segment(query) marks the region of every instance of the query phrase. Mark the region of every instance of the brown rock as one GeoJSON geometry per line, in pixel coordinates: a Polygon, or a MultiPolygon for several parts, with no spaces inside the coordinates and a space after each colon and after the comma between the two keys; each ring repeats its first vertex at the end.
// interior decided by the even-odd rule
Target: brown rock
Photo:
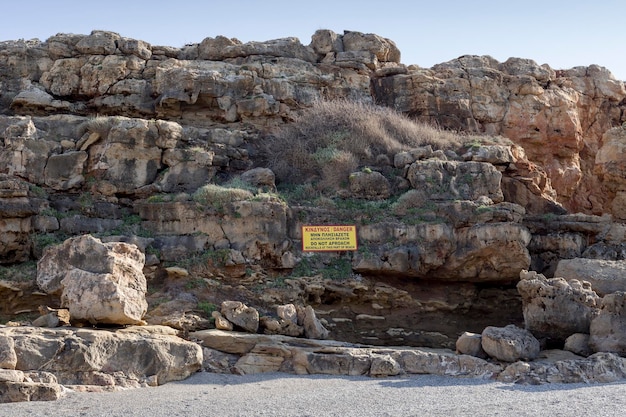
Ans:
{"type": "Polygon", "coordinates": [[[259,326],[259,314],[257,310],[242,303],[237,301],[223,301],[221,307],[221,314],[229,321],[235,325],[251,333],[257,333],[259,326]]]}
{"type": "Polygon", "coordinates": [[[387,199],[391,194],[391,186],[388,180],[379,172],[369,170],[351,173],[349,176],[349,183],[350,191],[355,198],[361,198],[371,200],[387,199]]]}
{"type": "Polygon", "coordinates": [[[456,340],[456,351],[461,354],[465,354],[484,359],[486,359],[488,356],[482,347],[482,339],[481,335],[469,332],[465,332],[456,340]]]}
{"type": "Polygon", "coordinates": [[[481,335],[481,344],[485,352],[490,356],[498,360],[506,362],[515,362],[521,360],[530,360],[534,359],[539,355],[540,349],[539,341],[527,330],[519,328],[514,325],[510,325],[501,328],[490,326],[484,329],[481,335]]]}
{"type": "Polygon", "coordinates": [[[554,275],[558,277],[566,277],[568,280],[575,279],[581,282],[586,281],[590,283],[593,290],[600,296],[619,291],[626,291],[626,262],[622,261],[613,261],[598,259],[572,258],[574,259],[563,259],[558,262],[554,275]]]}
{"type": "Polygon", "coordinates": [[[517,287],[522,299],[525,327],[539,338],[545,338],[561,342],[574,333],[588,333],[590,324],[598,309],[600,300],[589,284],[582,283],[576,280],[567,281],[562,278],[547,279],[542,275],[532,271],[521,271],[520,280],[517,287]]]}
{"type": "Polygon", "coordinates": [[[591,320],[590,329],[590,335],[589,344],[592,350],[596,352],[611,352],[622,356],[626,356],[626,292],[619,291],[614,293],[606,295],[601,301],[599,314],[591,320]]]}
{"type": "Polygon", "coordinates": [[[143,274],[144,254],[134,245],[117,242],[104,243],[88,234],[67,240],[62,244],[48,249],[38,264],[37,282],[40,287],[50,293],[61,292],[61,307],[67,307],[73,320],[94,323],[133,324],[144,323],[142,319],[147,310],[147,303],[145,299],[146,287],[146,280],[143,274]]]}

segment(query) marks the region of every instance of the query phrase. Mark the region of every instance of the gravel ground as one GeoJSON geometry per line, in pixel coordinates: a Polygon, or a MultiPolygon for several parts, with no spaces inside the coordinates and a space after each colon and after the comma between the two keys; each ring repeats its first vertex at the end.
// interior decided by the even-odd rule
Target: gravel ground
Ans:
{"type": "Polygon", "coordinates": [[[104,417],[243,416],[337,416],[341,417],[392,416],[578,416],[623,416],[626,409],[626,382],[606,384],[549,384],[537,386],[508,384],[481,380],[425,375],[382,378],[322,376],[297,376],[286,374],[262,374],[243,376],[199,373],[184,381],[171,383],[155,388],[136,389],[112,393],[69,393],[59,401],[0,404],[0,416],[17,417],[61,416],[66,417],[104,417]]]}

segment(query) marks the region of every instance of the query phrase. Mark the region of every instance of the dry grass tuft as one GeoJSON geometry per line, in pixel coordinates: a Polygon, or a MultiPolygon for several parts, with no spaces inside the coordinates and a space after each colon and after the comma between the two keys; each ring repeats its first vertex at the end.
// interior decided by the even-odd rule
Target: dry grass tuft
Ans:
{"type": "Polygon", "coordinates": [[[208,184],[201,187],[193,194],[193,200],[204,205],[212,206],[215,208],[220,209],[230,203],[237,201],[248,200],[253,197],[253,193],[247,190],[238,188],[229,188],[213,184],[208,184]]]}
{"type": "Polygon", "coordinates": [[[269,166],[275,173],[279,182],[294,184],[309,182],[317,182],[322,189],[339,187],[346,182],[348,174],[361,166],[376,166],[383,161],[392,161],[396,153],[420,146],[430,145],[435,149],[448,149],[459,148],[463,141],[462,136],[427,125],[416,122],[389,108],[361,102],[345,100],[318,101],[272,138],[268,142],[265,150],[269,166]]]}

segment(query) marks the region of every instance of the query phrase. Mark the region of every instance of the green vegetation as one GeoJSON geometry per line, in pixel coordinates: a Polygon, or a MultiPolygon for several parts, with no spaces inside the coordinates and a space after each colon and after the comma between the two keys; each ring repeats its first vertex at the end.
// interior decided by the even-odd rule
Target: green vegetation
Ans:
{"type": "Polygon", "coordinates": [[[199,301],[197,305],[197,307],[206,317],[211,318],[214,311],[218,310],[218,307],[214,304],[210,302],[206,301],[199,301]]]}
{"type": "Polygon", "coordinates": [[[190,254],[190,256],[171,262],[167,262],[165,266],[178,266],[187,269],[191,269],[195,267],[202,267],[211,266],[220,267],[225,265],[230,256],[230,249],[208,249],[210,250],[201,251],[190,254]]]}
{"type": "Polygon", "coordinates": [[[324,268],[321,271],[322,276],[326,279],[337,280],[343,280],[353,276],[351,260],[346,258],[335,258],[337,259],[332,259],[330,263],[324,268]]]}
{"type": "Polygon", "coordinates": [[[29,190],[31,194],[35,197],[44,199],[48,198],[48,194],[45,189],[41,187],[34,184],[29,184],[29,190]]]}
{"type": "Polygon", "coordinates": [[[36,279],[37,271],[37,263],[31,260],[31,261],[24,262],[13,265],[0,265],[0,280],[19,282],[33,281],[36,279]]]}
{"type": "Polygon", "coordinates": [[[78,198],[77,197],[77,202],[81,209],[83,210],[87,210],[93,207],[94,203],[94,198],[90,191],[89,193],[88,191],[80,194],[78,198]]]}
{"type": "Polygon", "coordinates": [[[361,224],[370,224],[387,221],[394,220],[392,209],[397,198],[392,198],[385,200],[376,200],[346,199],[339,199],[335,200],[335,206],[338,211],[338,220],[343,221],[356,221],[361,224]]]}
{"type": "Polygon", "coordinates": [[[61,243],[69,237],[63,233],[39,233],[31,235],[31,240],[33,245],[33,249],[34,253],[42,253],[45,248],[52,245],[56,245],[61,243]]]}
{"type": "MultiPolygon", "coordinates": [[[[288,277],[297,277],[321,275],[324,279],[339,280],[344,280],[353,276],[352,263],[350,257],[332,257],[329,259],[320,254],[315,254],[309,257],[304,257],[296,266],[288,277]]],[[[272,287],[279,287],[285,285],[283,277],[282,281],[276,280],[272,287]]]]}
{"type": "Polygon", "coordinates": [[[190,280],[185,283],[184,288],[189,291],[190,290],[197,289],[206,286],[206,282],[203,279],[199,278],[195,278],[190,280]]]}
{"type": "Polygon", "coordinates": [[[145,200],[149,203],[153,203],[168,202],[172,199],[171,195],[167,194],[154,194],[150,196],[145,200]]]}

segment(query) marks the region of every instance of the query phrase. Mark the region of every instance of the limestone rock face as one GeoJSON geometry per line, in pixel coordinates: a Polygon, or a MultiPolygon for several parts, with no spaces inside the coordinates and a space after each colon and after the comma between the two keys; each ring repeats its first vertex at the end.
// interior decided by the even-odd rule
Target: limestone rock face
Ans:
{"type": "Polygon", "coordinates": [[[14,176],[0,173],[0,265],[24,261],[28,258],[32,246],[30,236],[33,231],[31,218],[39,212],[44,205],[42,200],[34,198],[29,198],[29,188],[28,183],[14,176]]]}
{"type": "Polygon", "coordinates": [[[434,200],[452,200],[456,199],[469,200],[476,200],[482,196],[486,196],[496,203],[504,200],[500,186],[502,175],[492,164],[477,162],[468,162],[446,161],[434,159],[413,162],[409,168],[407,177],[412,187],[421,191],[434,200]]]}
{"type": "MultiPolygon", "coordinates": [[[[626,191],[626,180],[623,179],[626,177],[626,146],[626,124],[619,127],[615,127],[605,132],[602,137],[601,145],[595,157],[595,170],[603,181],[612,192],[626,191]]],[[[621,220],[625,220],[623,210],[615,212],[621,220]]]]}
{"type": "Polygon", "coordinates": [[[564,277],[581,281],[586,281],[590,283],[593,290],[600,296],[619,291],[626,291],[626,261],[613,261],[598,259],[573,258],[575,259],[564,259],[559,261],[555,272],[555,276],[564,277]]]}
{"type": "Polygon", "coordinates": [[[623,121],[618,103],[626,96],[626,90],[623,83],[614,79],[608,70],[594,65],[565,71],[556,71],[526,59],[512,58],[501,64],[489,56],[466,55],[429,69],[415,68],[406,73],[375,79],[373,85],[378,101],[427,121],[434,120],[449,128],[503,135],[524,147],[529,160],[544,167],[554,189],[558,191],[558,200],[572,210],[587,210],[602,211],[611,201],[597,188],[603,180],[594,174],[595,153],[600,146],[603,133],[623,121]],[[588,155],[582,154],[583,138],[593,137],[592,152],[588,155]],[[599,110],[603,105],[613,110],[607,111],[599,110]]]}
{"type": "Polygon", "coordinates": [[[519,292],[522,297],[524,320],[526,329],[539,338],[545,338],[561,342],[574,333],[589,333],[589,326],[599,307],[600,299],[588,283],[573,280],[567,281],[562,278],[547,279],[542,275],[532,271],[521,271],[520,280],[517,286],[519,292]]]}
{"type": "Polygon", "coordinates": [[[62,397],[63,393],[63,388],[57,381],[53,374],[47,372],[37,371],[24,372],[15,370],[8,370],[0,369],[0,403],[31,401],[53,401],[62,397]]]}
{"type": "Polygon", "coordinates": [[[122,388],[160,384],[183,379],[200,369],[202,362],[202,349],[197,344],[180,339],[172,328],[160,326],[140,326],[111,331],[87,329],[56,330],[27,327],[8,327],[0,329],[1,336],[12,340],[17,359],[15,369],[26,373],[34,370],[43,371],[53,374],[56,383],[68,385],[97,385],[122,388]]]}
{"type": "Polygon", "coordinates": [[[503,328],[490,326],[484,329],[481,335],[481,345],[485,352],[490,356],[496,359],[506,362],[515,362],[519,360],[530,360],[534,359],[539,355],[540,349],[540,343],[529,331],[519,328],[514,325],[509,325],[503,328]]]}
{"type": "Polygon", "coordinates": [[[144,254],[134,245],[118,242],[104,243],[88,234],[74,238],[68,239],[61,245],[49,248],[38,264],[37,283],[47,293],[61,293],[61,306],[69,309],[73,321],[86,321],[92,323],[133,324],[143,323],[142,318],[147,310],[147,303],[145,299],[146,287],[146,280],[142,270],[145,260],[144,254]]]}
{"type": "Polygon", "coordinates": [[[614,293],[606,295],[601,301],[599,314],[591,321],[589,345],[594,352],[612,352],[622,356],[626,356],[626,292],[619,291],[614,293]]]}

